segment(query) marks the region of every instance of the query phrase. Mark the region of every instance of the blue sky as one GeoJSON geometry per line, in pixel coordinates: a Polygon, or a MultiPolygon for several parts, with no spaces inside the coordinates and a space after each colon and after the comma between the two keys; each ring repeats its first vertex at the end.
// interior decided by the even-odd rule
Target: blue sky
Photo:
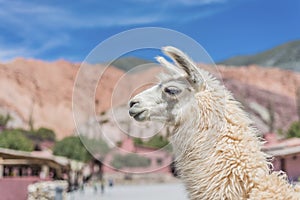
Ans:
{"type": "MultiPolygon", "coordinates": [[[[296,0],[178,0],[121,0],[99,1],[93,0],[67,1],[47,0],[17,1],[0,0],[0,62],[8,61],[18,57],[34,58],[50,61],[60,59],[78,62],[83,60],[94,47],[102,41],[115,34],[133,28],[151,26],[169,28],[183,33],[193,38],[203,46],[216,62],[235,55],[253,54],[270,48],[288,41],[300,39],[300,1],[296,0]]],[[[147,55],[143,56],[148,59],[147,55]]]]}

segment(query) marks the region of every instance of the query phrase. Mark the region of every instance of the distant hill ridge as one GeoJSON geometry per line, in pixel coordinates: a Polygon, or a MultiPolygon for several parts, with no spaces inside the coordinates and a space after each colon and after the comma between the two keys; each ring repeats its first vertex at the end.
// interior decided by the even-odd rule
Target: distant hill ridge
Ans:
{"type": "Polygon", "coordinates": [[[137,66],[145,64],[153,63],[153,62],[146,60],[135,57],[121,57],[112,62],[111,65],[112,65],[126,72],[137,66]]]}
{"type": "Polygon", "coordinates": [[[217,64],[219,64],[235,66],[245,66],[249,65],[254,64],[261,66],[266,66],[279,67],[283,69],[293,70],[296,71],[300,71],[300,40],[295,40],[297,41],[292,41],[278,46],[271,49],[254,55],[238,56],[233,57],[223,61],[217,64]]]}

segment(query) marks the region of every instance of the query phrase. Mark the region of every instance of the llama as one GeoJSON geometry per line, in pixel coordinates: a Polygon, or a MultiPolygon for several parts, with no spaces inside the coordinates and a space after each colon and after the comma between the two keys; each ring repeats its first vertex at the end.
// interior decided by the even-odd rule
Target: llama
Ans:
{"type": "Polygon", "coordinates": [[[136,121],[156,120],[165,122],[175,128],[170,139],[175,153],[177,168],[186,188],[190,199],[194,200],[205,199],[223,199],[229,200],[250,199],[254,200],[269,199],[300,199],[300,189],[288,183],[286,176],[283,172],[271,172],[271,164],[267,155],[261,151],[262,142],[257,136],[257,130],[252,126],[252,122],[242,109],[240,103],[236,101],[231,93],[215,78],[208,72],[197,67],[188,56],[174,47],[164,47],[162,51],[173,60],[174,64],[161,57],[155,58],[168,71],[160,76],[160,83],[140,93],[129,101],[129,113],[136,121]]]}

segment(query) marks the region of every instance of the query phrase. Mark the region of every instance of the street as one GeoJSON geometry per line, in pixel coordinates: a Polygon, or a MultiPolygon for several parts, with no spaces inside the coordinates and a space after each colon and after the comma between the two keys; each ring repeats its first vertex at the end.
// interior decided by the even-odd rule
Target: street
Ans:
{"type": "Polygon", "coordinates": [[[167,199],[178,200],[186,200],[188,199],[183,185],[178,183],[166,184],[144,185],[131,185],[123,186],[125,185],[115,186],[111,188],[106,186],[104,194],[102,194],[99,186],[96,192],[93,187],[88,187],[83,191],[76,191],[68,194],[67,200],[127,200],[163,200],[167,199]]]}

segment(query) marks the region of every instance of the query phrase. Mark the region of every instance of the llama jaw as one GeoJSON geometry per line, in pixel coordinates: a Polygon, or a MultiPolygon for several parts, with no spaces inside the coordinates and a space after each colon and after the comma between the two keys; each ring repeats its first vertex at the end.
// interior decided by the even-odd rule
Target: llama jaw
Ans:
{"type": "Polygon", "coordinates": [[[148,110],[142,110],[130,109],[129,111],[129,115],[135,119],[137,121],[145,121],[147,118],[147,113],[146,111],[148,110]]]}

